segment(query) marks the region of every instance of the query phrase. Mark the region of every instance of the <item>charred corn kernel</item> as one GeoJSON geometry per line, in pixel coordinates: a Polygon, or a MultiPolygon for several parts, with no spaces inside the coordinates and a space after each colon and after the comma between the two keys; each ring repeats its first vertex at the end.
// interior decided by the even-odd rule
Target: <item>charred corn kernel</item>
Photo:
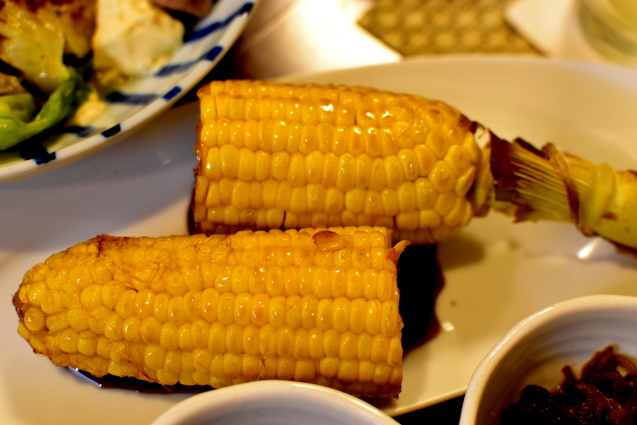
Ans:
{"type": "Polygon", "coordinates": [[[448,193],[458,199],[469,198],[470,218],[480,205],[474,205],[471,188],[476,184],[477,169],[485,162],[476,141],[477,126],[453,108],[443,103],[416,96],[385,92],[369,88],[341,86],[295,85],[255,81],[215,81],[201,88],[198,94],[201,102],[200,133],[196,148],[198,158],[191,219],[197,232],[223,233],[229,230],[252,229],[382,225],[398,229],[394,236],[409,234],[419,243],[438,243],[437,237],[446,237],[469,223],[458,219],[460,209],[446,208],[444,216],[454,210],[454,218],[445,221],[448,230],[440,231],[421,226],[416,213],[404,218],[399,214],[432,210],[439,195],[448,193]],[[238,180],[251,186],[236,185],[235,197],[217,195],[217,185],[223,180],[238,180]],[[217,208],[231,204],[235,213],[219,214],[217,208]],[[226,105],[210,113],[210,103],[226,105]],[[252,186],[253,181],[264,185],[252,186]]]}
{"type": "Polygon", "coordinates": [[[200,235],[157,238],[119,238],[102,235],[73,247],[29,271],[13,299],[20,318],[18,331],[38,354],[48,356],[55,365],[79,368],[99,377],[107,373],[167,384],[224,386],[259,379],[289,379],[326,384],[358,395],[372,397],[397,395],[400,385],[402,353],[396,263],[407,242],[402,242],[391,248],[391,231],[384,228],[364,227],[298,230],[243,231],[230,235],[200,235]],[[373,388],[362,383],[377,383],[373,388]]]}

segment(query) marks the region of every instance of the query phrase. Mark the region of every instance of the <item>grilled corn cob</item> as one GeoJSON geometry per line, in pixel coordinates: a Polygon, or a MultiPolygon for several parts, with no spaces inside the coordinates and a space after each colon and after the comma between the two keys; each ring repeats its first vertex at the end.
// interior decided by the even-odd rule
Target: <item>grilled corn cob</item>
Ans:
{"type": "Polygon", "coordinates": [[[411,95],[392,93],[364,87],[304,85],[231,80],[213,82],[199,89],[200,115],[196,148],[198,164],[190,216],[193,232],[224,233],[244,229],[319,227],[349,225],[378,225],[394,229],[396,240],[408,240],[415,244],[439,243],[453,236],[476,216],[483,216],[490,210],[515,215],[516,220],[552,220],[573,222],[584,235],[600,235],[627,253],[637,255],[637,174],[633,171],[614,171],[606,164],[596,165],[577,157],[562,153],[550,143],[540,150],[521,140],[507,142],[445,103],[411,95]]]}
{"type": "MultiPolygon", "coordinates": [[[[637,171],[616,171],[606,164],[594,164],[577,156],[562,152],[550,143],[538,149],[521,139],[510,142],[491,137],[491,168],[495,184],[495,201],[511,207],[509,211],[517,221],[532,220],[543,220],[571,222],[586,236],[601,236],[615,244],[623,252],[637,256],[637,171]]],[[[502,211],[507,211],[508,207],[497,207],[502,211]]]]}
{"type": "Polygon", "coordinates": [[[28,341],[36,353],[49,357],[57,366],[78,368],[100,378],[107,374],[132,377],[169,386],[174,384],[223,386],[261,379],[280,379],[306,381],[333,387],[356,395],[369,397],[396,396],[400,390],[402,375],[401,319],[398,310],[399,296],[396,281],[396,263],[407,242],[390,247],[390,232],[381,228],[362,227],[321,230],[241,232],[231,235],[126,238],[99,236],[54,255],[28,271],[13,301],[20,318],[18,333],[28,341]]]}
{"type": "Polygon", "coordinates": [[[416,96],[390,93],[369,88],[341,86],[295,85],[256,81],[215,81],[199,89],[200,111],[196,149],[198,164],[190,219],[195,232],[228,233],[243,229],[290,228],[370,225],[392,228],[397,241],[406,239],[416,244],[436,243],[453,236],[483,208],[484,198],[474,196],[474,186],[484,159],[476,141],[480,127],[446,104],[416,96]]]}

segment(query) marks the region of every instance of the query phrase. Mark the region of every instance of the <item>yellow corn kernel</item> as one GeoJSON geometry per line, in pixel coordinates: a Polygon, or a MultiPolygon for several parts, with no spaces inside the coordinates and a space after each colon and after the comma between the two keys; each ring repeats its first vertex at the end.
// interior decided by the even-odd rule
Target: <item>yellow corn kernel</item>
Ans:
{"type": "Polygon", "coordinates": [[[446,192],[448,193],[443,193],[438,196],[434,205],[433,209],[442,217],[444,217],[450,214],[456,204],[457,196],[452,192],[446,192]]]}
{"type": "Polygon", "coordinates": [[[153,316],[144,318],[140,323],[139,328],[140,335],[142,340],[149,344],[159,343],[162,329],[162,323],[157,319],[153,316]]]}
{"type": "Polygon", "coordinates": [[[27,329],[33,332],[39,331],[43,329],[46,321],[46,317],[42,311],[36,307],[30,307],[26,312],[24,318],[24,323],[27,329]]]}
{"type": "Polygon", "coordinates": [[[67,353],[73,353],[77,352],[78,348],[78,342],[79,336],[78,332],[70,328],[62,330],[59,334],[59,348],[63,351],[67,353]]]}
{"type": "Polygon", "coordinates": [[[53,289],[48,289],[44,294],[41,304],[41,308],[44,313],[48,314],[55,313],[61,311],[63,307],[62,300],[62,295],[59,290],[53,289]]]}
{"type": "Polygon", "coordinates": [[[439,193],[443,193],[451,191],[454,187],[456,183],[456,177],[453,172],[451,168],[447,163],[443,161],[438,161],[434,166],[431,172],[429,173],[428,178],[439,193]]]}
{"type": "Polygon", "coordinates": [[[260,354],[259,337],[259,327],[252,324],[248,324],[243,330],[242,336],[243,338],[243,344],[242,351],[248,355],[252,356],[256,356],[260,354]]]}
{"type": "Polygon", "coordinates": [[[342,152],[337,152],[334,145],[334,127],[330,123],[324,122],[320,122],[316,127],[317,136],[318,142],[318,149],[322,151],[330,151],[338,156],[342,152]]]}
{"type": "Polygon", "coordinates": [[[111,313],[107,319],[104,325],[104,334],[108,339],[112,341],[116,341],[120,340],[123,336],[123,319],[115,313],[111,313]]]}
{"type": "Polygon", "coordinates": [[[321,183],[324,187],[331,188],[336,186],[336,184],[339,172],[339,158],[335,153],[329,152],[324,155],[323,172],[321,178],[321,183]]]}
{"type": "Polygon", "coordinates": [[[271,297],[269,304],[268,319],[268,323],[276,327],[284,326],[283,325],[285,322],[285,303],[286,305],[285,297],[281,295],[282,296],[277,296],[271,297]]]}
{"type": "Polygon", "coordinates": [[[371,166],[371,176],[368,188],[372,190],[380,191],[387,187],[386,172],[385,163],[382,158],[373,158],[371,166]]]}
{"type": "Polygon", "coordinates": [[[259,181],[263,181],[271,177],[271,153],[260,150],[255,151],[255,165],[254,172],[255,180],[259,181]]]}
{"type": "Polygon", "coordinates": [[[231,353],[238,354],[243,354],[243,327],[242,327],[235,323],[230,323],[226,328],[226,350],[231,353]]]}
{"type": "Polygon", "coordinates": [[[291,154],[289,161],[289,165],[286,178],[289,183],[293,186],[304,186],[306,183],[306,165],[305,156],[297,152],[291,154]]]}
{"type": "Polygon", "coordinates": [[[333,216],[342,212],[345,204],[345,194],[341,191],[333,187],[331,187],[326,189],[324,211],[328,214],[333,216]]]}
{"type": "Polygon", "coordinates": [[[277,364],[277,373],[276,378],[284,380],[289,380],[293,379],[296,365],[296,361],[294,359],[286,358],[279,357],[277,364]]]}
{"type": "Polygon", "coordinates": [[[38,280],[32,284],[27,288],[27,297],[28,301],[34,305],[39,306],[41,302],[41,299],[44,293],[47,289],[47,285],[46,281],[42,280],[38,280]]]}
{"type": "Polygon", "coordinates": [[[383,203],[381,194],[377,191],[368,190],[367,192],[363,209],[363,217],[374,218],[382,216],[384,213],[383,203]]]}
{"type": "Polygon", "coordinates": [[[183,297],[178,295],[170,297],[167,307],[167,317],[170,322],[178,326],[185,322],[185,315],[183,309],[183,297]]]}
{"type": "Polygon", "coordinates": [[[355,186],[356,182],[356,160],[352,154],[348,153],[343,153],[339,158],[338,167],[336,177],[336,187],[340,190],[344,192],[348,191],[355,186]]]}
{"type": "Polygon", "coordinates": [[[306,178],[307,184],[315,184],[320,182],[323,175],[323,170],[325,159],[324,154],[318,150],[314,150],[309,153],[304,157],[305,162],[306,178]]]}
{"type": "Polygon", "coordinates": [[[143,289],[138,292],[135,298],[135,315],[141,318],[145,318],[151,316],[153,312],[154,303],[154,299],[155,295],[153,291],[149,289],[143,289]]]}
{"type": "Polygon", "coordinates": [[[401,163],[399,159],[396,155],[388,155],[383,160],[384,164],[386,183],[387,187],[396,188],[400,186],[404,180],[404,170],[401,163]]]}
{"type": "Polygon", "coordinates": [[[144,366],[156,371],[161,369],[164,364],[166,356],[166,350],[159,345],[155,344],[148,344],[146,348],[144,356],[144,366]]]}
{"type": "Polygon", "coordinates": [[[168,322],[163,324],[161,331],[159,340],[159,344],[163,347],[168,350],[176,350],[179,346],[179,336],[178,338],[179,329],[176,325],[170,322],[168,322]]]}
{"type": "Polygon", "coordinates": [[[77,345],[79,353],[88,358],[92,357],[96,354],[97,348],[97,338],[93,332],[87,331],[83,331],[78,334],[78,340],[77,345]]]}

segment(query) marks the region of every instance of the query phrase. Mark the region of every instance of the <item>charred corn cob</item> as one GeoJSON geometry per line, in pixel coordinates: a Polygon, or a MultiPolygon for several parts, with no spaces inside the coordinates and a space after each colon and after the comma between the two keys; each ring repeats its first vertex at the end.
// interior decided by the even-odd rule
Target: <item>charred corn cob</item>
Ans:
{"type": "Polygon", "coordinates": [[[314,382],[366,397],[396,396],[400,390],[402,375],[401,319],[398,310],[399,296],[396,281],[396,263],[407,242],[390,247],[390,232],[381,228],[362,227],[321,230],[241,232],[231,235],[124,238],[100,236],[53,255],[27,272],[13,301],[19,315],[19,332],[37,353],[48,357],[58,366],[77,368],[98,377],[106,375],[127,376],[165,385],[177,384],[223,386],[261,379],[281,379],[314,382]]]}
{"type": "Polygon", "coordinates": [[[405,239],[417,244],[436,243],[455,235],[482,208],[484,199],[475,196],[474,186],[484,159],[476,141],[480,127],[446,104],[416,96],[390,93],[369,88],[340,86],[296,85],[255,81],[215,81],[199,89],[200,111],[196,149],[198,163],[191,214],[194,232],[229,233],[242,229],[289,228],[372,225],[393,228],[396,241],[405,239]]]}
{"type": "Polygon", "coordinates": [[[518,221],[531,220],[545,220],[571,222],[586,236],[600,235],[613,243],[623,252],[637,256],[637,171],[614,171],[608,164],[595,164],[574,155],[563,153],[550,143],[539,149],[519,138],[511,143],[492,136],[491,168],[495,184],[495,200],[502,203],[498,210],[507,211],[507,205],[512,207],[509,211],[518,221]]]}

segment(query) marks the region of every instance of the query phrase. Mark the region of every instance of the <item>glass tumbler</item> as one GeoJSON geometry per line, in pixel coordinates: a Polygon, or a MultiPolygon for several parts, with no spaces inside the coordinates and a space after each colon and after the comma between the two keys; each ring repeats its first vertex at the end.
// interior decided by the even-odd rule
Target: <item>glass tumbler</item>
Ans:
{"type": "Polygon", "coordinates": [[[584,35],[594,49],[609,59],[621,64],[630,65],[637,65],[637,0],[578,0],[578,16],[584,35]]]}

